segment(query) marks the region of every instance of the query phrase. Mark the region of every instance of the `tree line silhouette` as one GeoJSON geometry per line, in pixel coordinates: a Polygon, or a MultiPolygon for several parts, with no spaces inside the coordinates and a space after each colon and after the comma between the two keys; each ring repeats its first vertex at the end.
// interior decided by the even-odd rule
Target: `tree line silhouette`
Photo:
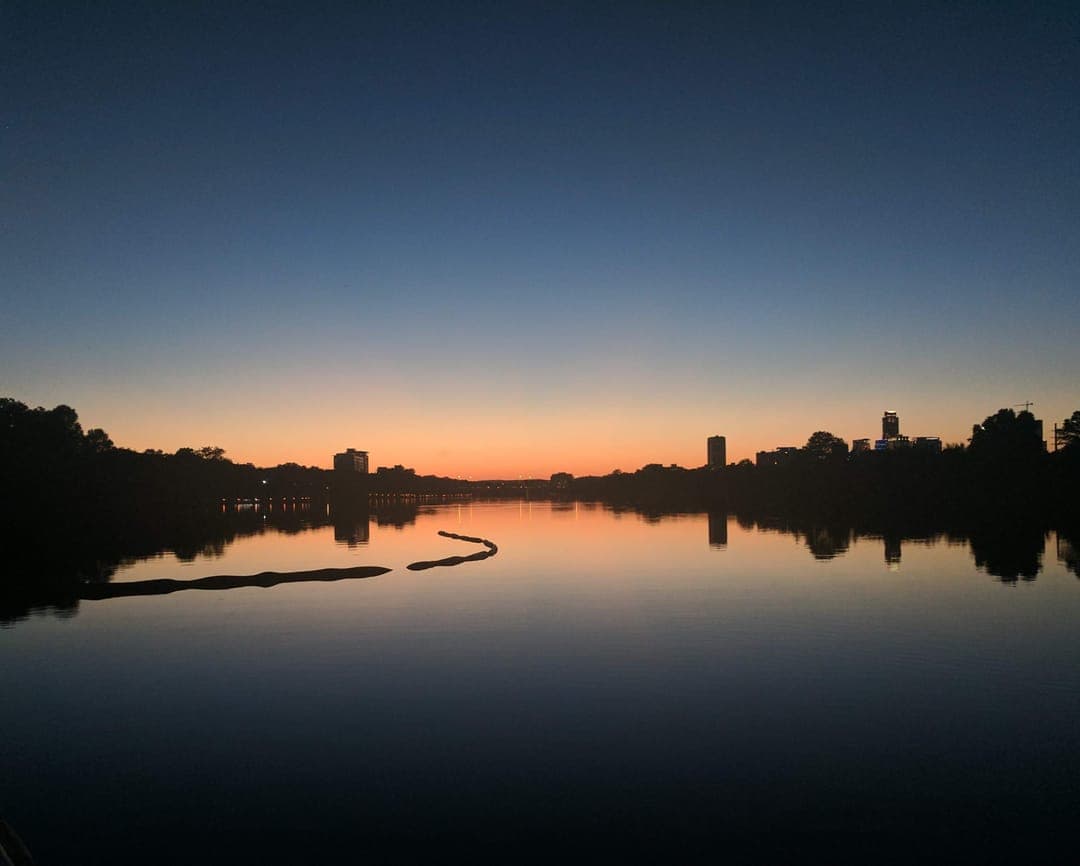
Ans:
{"type": "MultiPolygon", "coordinates": [[[[114,528],[110,535],[82,534],[59,521],[47,525],[51,535],[39,544],[17,543],[6,550],[4,579],[0,580],[0,626],[16,623],[35,612],[70,618],[77,614],[81,600],[123,594],[123,590],[111,591],[107,586],[122,565],[172,552],[181,562],[224,557],[227,547],[238,539],[268,532],[297,534],[333,525],[335,543],[367,543],[369,525],[402,527],[413,524],[421,513],[435,512],[432,505],[396,500],[383,502],[373,501],[370,507],[337,504],[331,508],[295,506],[260,512],[245,506],[150,515],[114,528]]],[[[815,560],[843,558],[857,541],[881,542],[885,564],[899,565],[906,544],[963,544],[969,547],[976,566],[1000,582],[1010,584],[1035,580],[1042,571],[1047,550],[1047,530],[1041,523],[1014,519],[1008,523],[977,521],[945,523],[936,520],[895,518],[885,523],[867,517],[849,521],[817,515],[787,515],[743,509],[732,516],[742,528],[794,536],[815,560]]],[[[1058,529],[1056,555],[1065,569],[1080,578],[1080,526],[1058,529]]],[[[690,509],[610,503],[602,506],[614,512],[640,514],[650,525],[694,511],[690,509]]],[[[701,541],[722,549],[728,545],[728,512],[712,510],[706,512],[708,533],[701,541]]],[[[487,552],[451,559],[463,561],[486,558],[487,552]]],[[[551,506],[556,511],[573,507],[556,499],[551,506]]],[[[415,563],[421,569],[433,563],[415,563]]]]}
{"type": "Polygon", "coordinates": [[[974,427],[969,444],[946,447],[941,453],[913,447],[849,453],[844,441],[828,431],[813,432],[806,444],[781,464],[757,466],[747,460],[721,468],[688,469],[652,463],[633,473],[614,472],[608,475],[574,478],[562,472],[552,477],[552,487],[566,497],[628,502],[639,504],[691,503],[704,506],[792,515],[832,515],[848,520],[862,517],[915,519],[926,516],[951,520],[994,519],[1006,514],[1062,524],[1075,523],[1080,512],[1080,410],[1064,422],[1065,445],[1048,454],[1040,436],[1038,423],[1031,412],[1002,409],[974,427]]]}
{"type": "Polygon", "coordinates": [[[102,429],[83,430],[74,409],[63,404],[52,409],[31,408],[12,398],[0,398],[0,474],[6,493],[4,507],[10,518],[27,511],[125,514],[133,510],[197,507],[226,500],[275,500],[348,498],[371,493],[460,493],[468,484],[454,479],[418,475],[400,466],[363,476],[351,476],[289,462],[270,468],[232,462],[220,446],[184,447],[170,454],[152,448],[141,452],[116,446],[102,429]]]}
{"type": "MultiPolygon", "coordinates": [[[[1080,410],[1062,423],[1063,448],[1047,454],[1036,419],[1030,412],[1002,409],[975,426],[968,446],[949,446],[941,454],[915,448],[849,453],[843,440],[828,431],[818,431],[782,465],[756,466],[748,461],[718,469],[647,465],[635,472],[577,478],[558,472],[546,483],[528,482],[530,492],[570,497],[644,502],[674,500],[719,506],[890,514],[950,510],[993,512],[1003,508],[1059,517],[1077,513],[1077,483],[1080,479],[1080,410]]],[[[191,508],[221,501],[362,499],[371,494],[442,494],[501,491],[487,483],[420,475],[399,465],[363,476],[290,463],[264,468],[232,462],[219,446],[184,447],[171,454],[152,449],[140,452],[116,446],[103,429],[83,430],[72,407],[31,408],[11,398],[0,398],[0,474],[6,494],[3,505],[9,519],[22,512],[123,515],[133,510],[191,508]]],[[[510,483],[503,492],[515,495],[521,488],[510,483]]]]}
{"type": "Polygon", "coordinates": [[[818,430],[786,465],[756,466],[747,461],[719,469],[648,465],[635,472],[578,478],[558,472],[547,483],[496,484],[418,475],[402,466],[358,477],[288,462],[268,469],[232,462],[219,447],[182,448],[171,454],[118,448],[102,429],[83,430],[71,407],[31,408],[11,398],[0,399],[0,517],[9,539],[6,574],[0,584],[10,616],[39,604],[70,605],[72,582],[107,581],[122,561],[171,549],[182,559],[222,550],[236,535],[274,529],[289,532],[334,521],[336,535],[359,545],[366,542],[368,521],[402,526],[416,519],[415,495],[529,496],[598,501],[655,515],[684,511],[733,513],[760,526],[805,535],[811,552],[825,557],[845,549],[845,533],[856,532],[900,540],[942,534],[970,541],[978,562],[1003,580],[1031,579],[1038,571],[1045,530],[1053,527],[1065,541],[1067,567],[1076,572],[1080,538],[1080,410],[1063,423],[1064,447],[1047,454],[1033,415],[1004,408],[974,428],[969,445],[948,447],[940,454],[913,449],[848,454],[837,436],[818,430]],[[249,503],[261,500],[262,513],[232,513],[237,502],[249,503]]]}

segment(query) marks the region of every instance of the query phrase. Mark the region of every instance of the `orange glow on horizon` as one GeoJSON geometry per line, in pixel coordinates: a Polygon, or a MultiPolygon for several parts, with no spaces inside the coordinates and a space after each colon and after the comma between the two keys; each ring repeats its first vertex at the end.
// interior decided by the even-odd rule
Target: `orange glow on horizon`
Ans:
{"type": "MultiPolygon", "coordinates": [[[[449,395],[428,399],[408,399],[400,395],[374,394],[369,402],[341,399],[296,383],[280,393],[290,395],[288,404],[216,391],[187,401],[158,393],[136,403],[122,397],[94,399],[91,394],[64,396],[54,400],[76,407],[84,428],[103,427],[117,445],[139,451],[152,448],[170,453],[181,447],[221,446],[234,462],[270,467],[287,462],[330,469],[333,454],[349,447],[369,451],[371,469],[402,464],[421,474],[470,479],[546,478],[558,471],[580,476],[632,471],[653,463],[694,468],[706,465],[706,438],[717,433],[726,437],[728,463],[754,459],[756,451],[803,445],[814,431],[827,430],[850,442],[856,438],[879,438],[885,404],[899,411],[902,434],[939,436],[945,444],[967,441],[972,425],[1001,407],[977,394],[960,400],[911,401],[862,399],[834,405],[822,403],[814,393],[779,392],[733,400],[685,401],[682,396],[651,400],[620,398],[568,401],[568,405],[537,404],[524,399],[509,403],[449,395]]],[[[1055,417],[1069,417],[1072,401],[1063,399],[1039,412],[1048,431],[1055,417]]]]}

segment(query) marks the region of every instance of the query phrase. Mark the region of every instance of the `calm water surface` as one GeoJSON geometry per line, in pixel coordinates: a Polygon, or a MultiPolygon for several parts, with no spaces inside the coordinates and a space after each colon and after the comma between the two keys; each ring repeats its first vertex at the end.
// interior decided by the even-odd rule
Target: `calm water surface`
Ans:
{"type": "Polygon", "coordinates": [[[509,860],[550,845],[584,853],[664,850],[668,859],[726,853],[769,854],[844,846],[1038,850],[1069,841],[1080,795],[1080,582],[1055,556],[1056,538],[1048,536],[1038,579],[1006,585],[978,567],[967,544],[855,542],[833,559],[814,558],[803,537],[742,527],[735,520],[699,514],[653,519],[580,504],[510,503],[435,505],[396,525],[377,521],[252,534],[184,562],[169,554],[121,566],[114,582],[364,565],[390,566],[389,574],[361,580],[80,602],[74,617],[35,614],[0,630],[0,813],[19,831],[41,864],[281,863],[414,858],[449,851],[497,852],[509,860]],[[475,552],[477,546],[440,537],[438,529],[490,538],[500,546],[496,558],[414,573],[407,563],[475,552]]]}

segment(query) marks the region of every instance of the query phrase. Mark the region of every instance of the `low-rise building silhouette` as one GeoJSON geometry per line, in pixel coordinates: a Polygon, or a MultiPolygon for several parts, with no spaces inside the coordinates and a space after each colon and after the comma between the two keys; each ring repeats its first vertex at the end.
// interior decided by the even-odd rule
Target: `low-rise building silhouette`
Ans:
{"type": "Polygon", "coordinates": [[[368,452],[350,448],[345,451],[334,455],[333,464],[335,471],[361,474],[368,474],[368,452]]]}
{"type": "Polygon", "coordinates": [[[791,463],[796,459],[800,449],[792,446],[783,446],[771,451],[760,451],[756,453],[756,464],[759,467],[776,466],[783,466],[791,463]]]}
{"type": "Polygon", "coordinates": [[[915,448],[936,453],[941,453],[942,449],[942,440],[938,437],[933,437],[921,436],[915,438],[914,443],[915,448]]]}
{"type": "Polygon", "coordinates": [[[873,441],[873,448],[871,449],[869,439],[858,439],[853,442],[852,453],[864,452],[871,450],[878,452],[902,450],[913,448],[934,453],[942,453],[942,444],[940,438],[931,436],[921,436],[913,438],[900,434],[900,425],[898,412],[886,410],[882,418],[882,438],[873,441]]]}

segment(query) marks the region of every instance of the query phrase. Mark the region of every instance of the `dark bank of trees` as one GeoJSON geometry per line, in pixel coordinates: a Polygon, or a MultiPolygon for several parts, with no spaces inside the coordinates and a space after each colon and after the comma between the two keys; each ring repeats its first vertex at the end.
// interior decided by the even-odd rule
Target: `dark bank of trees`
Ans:
{"type": "MultiPolygon", "coordinates": [[[[269,523],[283,531],[300,531],[318,507],[334,502],[335,516],[354,512],[367,514],[370,493],[457,491],[462,482],[422,477],[401,468],[353,479],[332,471],[289,463],[266,469],[233,462],[219,446],[184,447],[171,454],[152,449],[140,452],[116,446],[102,429],[83,429],[72,407],[31,408],[14,399],[0,397],[0,537],[6,541],[6,568],[0,571],[0,621],[9,602],[17,612],[51,597],[60,609],[68,602],[72,583],[109,580],[119,562],[169,549],[183,560],[228,544],[239,533],[259,531],[269,523]],[[276,511],[240,515],[223,513],[238,502],[251,502],[276,503],[276,511]],[[307,517],[287,510],[298,503],[313,503],[307,517]]],[[[403,523],[410,517],[389,503],[376,519],[403,523]]]]}
{"type": "MultiPolygon", "coordinates": [[[[746,461],[716,471],[650,464],[635,472],[576,479],[558,472],[549,488],[552,495],[648,505],[678,503],[686,507],[721,507],[762,512],[852,515],[989,514],[1005,511],[1060,517],[1078,514],[1080,479],[1080,410],[1063,423],[1065,447],[1047,454],[1032,413],[1002,409],[975,428],[969,444],[934,452],[913,447],[849,454],[845,442],[827,431],[816,431],[803,447],[776,466],[755,466],[746,461]]],[[[171,454],[118,448],[102,429],[83,430],[73,409],[64,405],[47,410],[0,398],[0,477],[5,525],[10,528],[23,515],[67,513],[74,523],[167,510],[175,512],[240,499],[302,499],[365,502],[370,494],[462,493],[487,490],[455,479],[420,476],[399,465],[360,477],[289,463],[268,469],[232,462],[219,447],[182,448],[171,454]]]]}
{"type": "Polygon", "coordinates": [[[4,492],[2,507],[6,526],[18,521],[22,515],[67,513],[76,521],[110,516],[121,517],[162,509],[179,510],[203,508],[227,500],[290,500],[365,499],[368,493],[459,493],[464,482],[421,475],[399,466],[365,476],[349,476],[327,470],[288,463],[269,468],[233,462],[219,446],[184,447],[171,454],[152,449],[141,452],[115,446],[107,434],[98,428],[84,431],[73,408],[61,405],[52,409],[32,408],[11,398],[0,398],[0,483],[4,492]]]}
{"type": "Polygon", "coordinates": [[[171,455],[154,449],[141,452],[117,447],[101,429],[83,430],[73,409],[62,405],[51,409],[31,408],[8,397],[0,399],[0,480],[6,492],[4,505],[9,517],[28,510],[118,512],[163,506],[182,507],[212,502],[228,497],[308,495],[325,487],[324,471],[288,464],[269,470],[230,461],[220,447],[181,448],[171,455]]]}
{"type": "Polygon", "coordinates": [[[568,480],[560,473],[559,493],[567,496],[646,505],[680,502],[687,506],[719,507],[752,513],[833,515],[843,520],[872,517],[882,520],[899,517],[976,521],[1019,512],[1033,519],[1073,522],[1080,510],[1080,410],[1064,423],[1066,444],[1056,452],[1046,453],[1038,423],[1031,413],[1002,409],[975,427],[969,445],[946,447],[942,452],[916,447],[901,447],[880,452],[849,453],[845,442],[827,431],[814,432],[805,446],[776,465],[756,466],[747,461],[718,470],[685,468],[652,464],[634,472],[568,480]]]}

